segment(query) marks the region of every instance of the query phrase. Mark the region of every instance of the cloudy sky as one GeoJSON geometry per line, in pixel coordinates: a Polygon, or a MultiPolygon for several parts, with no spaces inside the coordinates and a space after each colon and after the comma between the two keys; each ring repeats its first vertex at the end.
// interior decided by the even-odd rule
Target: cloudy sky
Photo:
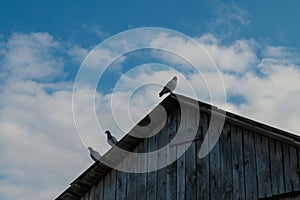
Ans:
{"type": "Polygon", "coordinates": [[[176,74],[179,78],[177,93],[192,97],[195,92],[198,100],[213,103],[232,112],[296,134],[300,134],[298,126],[300,117],[300,23],[299,2],[295,0],[266,2],[258,1],[186,1],[182,4],[171,1],[111,1],[104,3],[97,1],[30,1],[0,0],[0,186],[0,199],[53,199],[66,189],[70,183],[92,163],[85,147],[92,146],[103,154],[109,147],[106,143],[102,130],[111,129],[119,139],[142,117],[161,101],[157,94],[162,86],[176,74]],[[132,50],[132,44],[138,41],[140,37],[131,37],[118,43],[115,35],[125,31],[142,27],[159,27],[174,30],[200,44],[204,50],[200,53],[196,46],[178,36],[161,32],[149,36],[151,45],[161,48],[132,50]],[[89,72],[104,70],[95,88],[83,87],[74,91],[72,87],[78,83],[82,84],[78,79],[78,73],[92,79],[92,74],[85,74],[80,70],[86,66],[89,72]],[[200,73],[191,66],[191,59],[200,69],[200,73]],[[119,57],[119,50],[126,47],[128,51],[119,57]],[[100,46],[110,41],[111,49],[100,46]]]}

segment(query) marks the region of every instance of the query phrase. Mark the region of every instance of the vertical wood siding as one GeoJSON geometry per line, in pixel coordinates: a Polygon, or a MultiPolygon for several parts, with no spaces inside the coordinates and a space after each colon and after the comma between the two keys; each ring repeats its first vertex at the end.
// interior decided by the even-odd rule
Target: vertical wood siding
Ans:
{"type": "Polygon", "coordinates": [[[196,199],[207,200],[220,199],[237,200],[244,199],[248,200],[264,198],[268,199],[277,196],[275,199],[299,199],[300,197],[294,194],[287,197],[278,197],[282,194],[296,192],[300,190],[299,176],[300,164],[300,150],[290,145],[268,137],[230,121],[225,122],[221,136],[211,152],[207,156],[202,159],[198,159],[198,152],[201,146],[202,141],[207,133],[210,117],[208,113],[200,112],[200,121],[195,120],[197,114],[195,110],[189,107],[183,107],[181,111],[177,110],[170,114],[164,128],[157,134],[142,141],[133,152],[141,152],[154,151],[166,145],[175,135],[180,123],[182,130],[188,134],[192,131],[197,131],[197,139],[190,145],[185,141],[175,145],[171,145],[165,151],[168,153],[158,153],[156,158],[152,160],[145,158],[138,160],[137,164],[122,162],[118,164],[129,167],[133,170],[152,168],[158,165],[158,163],[172,160],[175,157],[180,155],[180,151],[187,151],[175,161],[168,166],[159,170],[147,173],[129,173],[113,170],[101,180],[88,192],[80,200],[111,200],[115,199],[126,200],[136,200],[145,199],[149,200],[162,199],[175,199],[179,200],[196,199]],[[184,121],[179,121],[182,114],[184,121]]]}

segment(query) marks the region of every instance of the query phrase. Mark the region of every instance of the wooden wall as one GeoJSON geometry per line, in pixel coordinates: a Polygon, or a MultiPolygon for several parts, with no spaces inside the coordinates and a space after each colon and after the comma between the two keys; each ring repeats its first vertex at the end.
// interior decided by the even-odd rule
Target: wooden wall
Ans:
{"type": "MultiPolygon", "coordinates": [[[[285,193],[288,193],[300,190],[299,175],[300,150],[295,147],[268,137],[247,129],[230,120],[226,120],[220,139],[208,156],[202,159],[198,159],[198,152],[208,128],[210,117],[209,113],[201,112],[200,122],[195,120],[196,111],[192,108],[188,107],[184,107],[181,114],[185,116],[185,121],[181,122],[184,130],[189,134],[187,130],[192,130],[197,129],[198,133],[197,138],[189,147],[186,143],[180,143],[169,147],[167,156],[163,154],[157,156],[157,163],[162,159],[170,159],[183,149],[187,149],[184,155],[167,167],[154,172],[140,174],[132,173],[126,173],[119,171],[113,170],[103,179],[81,198],[81,200],[101,200],[126,199],[131,200],[150,199],[175,199],[179,200],[184,199],[218,200],[223,199],[245,199],[250,200],[269,197],[285,193]]],[[[180,117],[180,113],[177,109],[169,117],[166,125],[159,134],[145,140],[136,147],[135,152],[141,152],[152,151],[163,146],[170,141],[177,131],[180,117]]],[[[154,162],[149,163],[146,159],[138,162],[138,165],[131,165],[131,163],[121,162],[120,165],[125,165],[133,169],[146,168],[158,164],[154,162]]],[[[284,199],[293,199],[293,197],[285,197],[284,199]]]]}

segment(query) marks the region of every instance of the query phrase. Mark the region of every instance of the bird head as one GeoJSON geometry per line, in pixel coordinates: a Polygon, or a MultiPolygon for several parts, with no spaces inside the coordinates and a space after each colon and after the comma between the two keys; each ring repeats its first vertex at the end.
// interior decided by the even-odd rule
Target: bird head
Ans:
{"type": "Polygon", "coordinates": [[[105,133],[105,134],[110,135],[111,135],[110,131],[106,130],[105,133]]]}
{"type": "Polygon", "coordinates": [[[174,75],[173,80],[177,81],[177,77],[175,76],[174,75]]]}
{"type": "Polygon", "coordinates": [[[92,147],[88,147],[88,150],[91,151],[94,149],[92,147]]]}

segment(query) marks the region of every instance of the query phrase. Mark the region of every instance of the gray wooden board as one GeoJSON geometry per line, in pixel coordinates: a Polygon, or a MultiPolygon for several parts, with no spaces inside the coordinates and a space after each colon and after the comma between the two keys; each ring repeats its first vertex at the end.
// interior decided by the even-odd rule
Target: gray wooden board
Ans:
{"type": "MultiPolygon", "coordinates": [[[[166,182],[167,191],[166,198],[169,199],[176,199],[176,193],[177,195],[176,186],[176,162],[176,146],[172,145],[170,145],[168,149],[168,163],[170,163],[170,164],[167,168],[167,184],[166,182]],[[170,162],[174,161],[173,162],[173,163],[170,162]]],[[[176,133],[177,119],[177,112],[173,112],[171,116],[171,123],[168,127],[168,131],[169,141],[171,140],[176,133]]]]}
{"type": "Polygon", "coordinates": [[[300,181],[300,148],[297,149],[298,161],[298,170],[299,174],[298,175],[300,181]]]}
{"type": "Polygon", "coordinates": [[[180,156],[180,154],[179,152],[185,151],[185,144],[182,144],[177,146],[177,157],[179,157],[177,160],[177,200],[184,200],[185,198],[185,192],[186,188],[185,183],[185,154],[184,154],[180,156]]]}
{"type": "MultiPolygon", "coordinates": [[[[147,177],[147,200],[155,200],[156,198],[156,190],[157,176],[157,172],[156,170],[154,171],[148,172],[147,177]]],[[[148,152],[151,152],[156,150],[157,148],[157,140],[156,142],[157,137],[156,135],[151,137],[148,139],[148,145],[147,143],[148,148],[148,152]]],[[[147,162],[148,170],[155,169],[157,165],[157,156],[150,157],[150,155],[149,154],[147,162]]],[[[157,155],[156,152],[152,155],[157,155]]]]}
{"type": "Polygon", "coordinates": [[[197,192],[197,188],[196,169],[196,142],[193,142],[188,148],[185,154],[185,185],[186,183],[185,189],[186,187],[185,196],[186,196],[185,199],[188,200],[197,199],[197,196],[195,195],[197,192]]]}
{"type": "MultiPolygon", "coordinates": [[[[197,199],[206,200],[210,199],[209,186],[209,157],[208,155],[205,157],[201,159],[198,157],[198,153],[201,147],[202,143],[202,141],[198,141],[196,142],[197,150],[197,194],[197,199]]],[[[200,126],[199,131],[200,129],[201,133],[198,133],[202,135],[201,137],[204,138],[207,132],[208,126],[208,116],[207,114],[202,112],[200,118],[200,126]]]]}
{"type": "MultiPolygon", "coordinates": [[[[157,163],[158,167],[166,166],[165,165],[165,164],[167,160],[167,152],[166,148],[163,148],[167,142],[168,140],[168,134],[167,129],[165,126],[162,131],[157,135],[157,148],[160,149],[160,150],[157,155],[158,155],[157,159],[157,163]]],[[[166,193],[167,189],[166,185],[167,173],[167,168],[165,167],[161,168],[157,171],[157,199],[166,199],[166,193]]]]}
{"type": "Polygon", "coordinates": [[[85,200],[89,200],[89,196],[90,192],[89,190],[88,192],[86,192],[83,199],[85,200]]]}
{"type": "Polygon", "coordinates": [[[257,173],[258,189],[258,196],[259,198],[268,197],[272,196],[271,177],[270,172],[271,171],[270,166],[270,160],[268,142],[268,138],[259,134],[255,134],[255,138],[256,156],[257,173]]]}
{"type": "MultiPolygon", "coordinates": [[[[139,154],[141,155],[140,157],[139,155],[138,162],[138,171],[139,173],[135,176],[137,176],[137,199],[146,199],[147,195],[146,196],[147,184],[147,154],[139,154]],[[140,172],[142,172],[144,173],[140,173],[140,172]],[[141,156],[143,155],[145,156],[141,156]]],[[[143,140],[139,145],[138,148],[138,153],[143,152],[143,153],[147,151],[147,140],[143,140]]]]}
{"type": "Polygon", "coordinates": [[[114,175],[116,174],[115,170],[112,170],[110,173],[105,176],[104,181],[104,197],[102,197],[106,200],[111,200],[115,199],[115,185],[116,187],[115,180],[116,176],[114,175]]]}
{"type": "Polygon", "coordinates": [[[95,187],[94,186],[90,189],[89,200],[94,200],[95,194],[95,187]]]}
{"type": "Polygon", "coordinates": [[[232,182],[232,164],[231,145],[231,135],[230,124],[225,122],[222,134],[219,140],[220,144],[220,157],[221,171],[222,191],[222,195],[221,199],[232,199],[232,189],[233,191],[232,182]]]}
{"type": "Polygon", "coordinates": [[[243,146],[243,135],[241,127],[237,127],[235,124],[231,124],[231,132],[232,138],[231,136],[232,144],[232,161],[233,189],[233,199],[242,200],[240,199],[245,199],[245,194],[244,177],[244,173],[243,146]]]}
{"type": "Polygon", "coordinates": [[[284,171],[283,166],[282,147],[281,142],[270,138],[269,140],[270,158],[271,172],[272,190],[272,194],[275,195],[282,194],[285,192],[284,183],[284,171]]]}
{"type": "Polygon", "coordinates": [[[295,147],[289,146],[290,162],[290,171],[291,169],[290,175],[290,179],[293,191],[296,191],[300,189],[299,184],[299,173],[298,164],[297,149],[295,147]]]}
{"type": "MultiPolygon", "coordinates": [[[[185,179],[185,156],[184,152],[186,151],[186,145],[184,144],[181,144],[177,145],[176,154],[177,152],[177,188],[177,200],[181,200],[185,199],[185,192],[186,188],[185,179]]],[[[178,132],[181,133],[185,131],[186,131],[186,122],[188,119],[187,113],[187,108],[186,106],[182,106],[181,108],[180,117],[180,124],[178,132]]]]}
{"type": "MultiPolygon", "coordinates": [[[[187,150],[185,153],[185,185],[186,183],[185,199],[188,200],[196,199],[197,198],[196,193],[197,189],[196,170],[196,142],[192,142],[191,144],[186,144],[186,148],[187,150]]],[[[199,122],[197,121],[198,122],[195,121],[196,115],[196,111],[193,109],[189,108],[188,107],[187,112],[186,130],[190,130],[192,131],[188,134],[195,134],[193,131],[198,131],[198,126],[199,122]]]]}
{"type": "MultiPolygon", "coordinates": [[[[137,190],[137,173],[136,175],[137,167],[137,160],[133,159],[127,159],[126,164],[130,172],[127,173],[127,199],[130,200],[136,200],[137,190]]],[[[137,148],[132,152],[137,152],[137,148]]]]}
{"type": "Polygon", "coordinates": [[[257,174],[256,167],[256,157],[255,152],[254,135],[251,131],[245,130],[244,131],[244,135],[243,139],[244,143],[244,160],[245,180],[245,188],[246,200],[258,199],[257,198],[258,193],[257,190],[257,183],[256,172],[257,174]]]}
{"type": "Polygon", "coordinates": [[[289,145],[284,143],[282,144],[283,156],[284,173],[285,192],[287,193],[288,192],[292,192],[292,183],[290,178],[291,176],[291,165],[289,151],[289,145]]]}
{"type": "MultiPolygon", "coordinates": [[[[121,171],[117,171],[117,175],[115,176],[117,176],[116,185],[116,199],[120,200],[124,200],[126,199],[127,187],[126,189],[127,181],[127,173],[120,170],[121,171]]],[[[126,165],[126,160],[124,160],[119,164],[121,167],[125,167],[126,165]]]]}
{"type": "Polygon", "coordinates": [[[97,185],[96,187],[95,194],[95,200],[103,200],[103,179],[101,179],[97,185]]]}
{"type": "MultiPolygon", "coordinates": [[[[220,155],[220,152],[219,139],[209,154],[210,160],[210,192],[211,200],[217,200],[221,199],[222,190],[221,177],[220,155]]],[[[211,121],[213,123],[209,124],[213,127],[212,132],[207,133],[209,134],[218,134],[216,133],[218,130],[217,124],[217,120],[216,118],[212,118],[211,121]]]]}

